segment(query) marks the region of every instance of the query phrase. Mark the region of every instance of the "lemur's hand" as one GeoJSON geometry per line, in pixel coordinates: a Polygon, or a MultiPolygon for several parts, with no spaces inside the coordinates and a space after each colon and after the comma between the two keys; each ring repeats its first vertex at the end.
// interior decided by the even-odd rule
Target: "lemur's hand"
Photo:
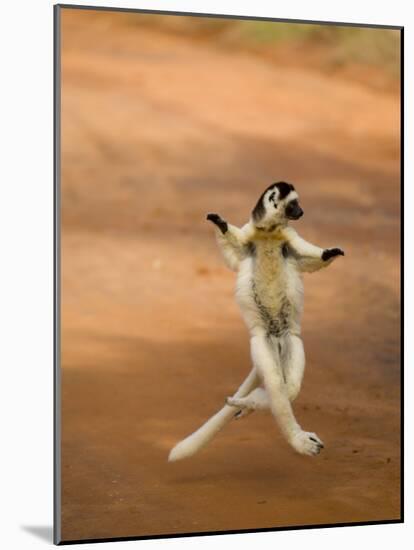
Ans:
{"type": "Polygon", "coordinates": [[[220,230],[224,235],[227,232],[228,228],[227,222],[222,219],[218,214],[214,213],[208,213],[206,219],[208,220],[215,224],[220,230]]]}
{"type": "Polygon", "coordinates": [[[329,249],[325,249],[322,254],[322,260],[325,261],[326,261],[332,258],[340,255],[344,256],[344,252],[342,249],[338,248],[333,248],[329,249]]]}

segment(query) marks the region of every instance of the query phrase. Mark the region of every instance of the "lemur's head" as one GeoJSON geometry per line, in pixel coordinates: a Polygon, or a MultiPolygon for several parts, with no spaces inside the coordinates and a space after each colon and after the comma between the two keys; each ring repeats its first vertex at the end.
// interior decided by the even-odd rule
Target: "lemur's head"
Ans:
{"type": "Polygon", "coordinates": [[[272,184],[263,192],[252,212],[252,220],[255,226],[260,228],[267,229],[281,225],[286,225],[289,220],[297,220],[303,215],[303,211],[298,202],[298,195],[293,185],[285,182],[278,182],[272,184]]]}

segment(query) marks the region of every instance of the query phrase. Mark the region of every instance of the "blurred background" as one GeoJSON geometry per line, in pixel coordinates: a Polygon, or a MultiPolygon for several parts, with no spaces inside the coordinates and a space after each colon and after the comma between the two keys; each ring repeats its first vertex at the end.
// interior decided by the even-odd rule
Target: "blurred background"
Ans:
{"type": "Polygon", "coordinates": [[[81,10],[61,8],[62,79],[62,484],[62,536],[68,540],[396,519],[400,517],[400,139],[400,33],[395,30],[81,10]],[[250,369],[248,336],[233,298],[234,274],[226,269],[216,247],[213,229],[205,220],[206,212],[217,212],[236,225],[244,224],[263,189],[278,179],[294,183],[306,215],[295,227],[305,238],[321,247],[342,246],[347,253],[328,270],[305,277],[305,310],[303,328],[307,365],[303,388],[294,408],[302,428],[318,432],[327,447],[318,459],[296,455],[283,440],[270,416],[257,414],[228,426],[203,452],[188,461],[167,464],[168,450],[218,409],[245,377],[250,369]]]}

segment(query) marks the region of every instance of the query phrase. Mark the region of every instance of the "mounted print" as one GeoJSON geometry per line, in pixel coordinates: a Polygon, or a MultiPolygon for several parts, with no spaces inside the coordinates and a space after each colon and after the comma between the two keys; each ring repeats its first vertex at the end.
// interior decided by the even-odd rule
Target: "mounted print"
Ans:
{"type": "Polygon", "coordinates": [[[402,100],[403,28],[360,24],[280,20],[63,5],[55,7],[55,542],[59,544],[395,522],[402,522],[401,296],[402,100]]]}

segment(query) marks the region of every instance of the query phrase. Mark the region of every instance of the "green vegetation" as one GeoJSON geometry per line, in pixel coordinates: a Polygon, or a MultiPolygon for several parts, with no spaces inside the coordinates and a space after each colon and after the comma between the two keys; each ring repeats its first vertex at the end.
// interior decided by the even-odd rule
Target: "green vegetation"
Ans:
{"type": "Polygon", "coordinates": [[[331,48],[332,56],[337,63],[344,63],[348,61],[353,61],[385,66],[390,69],[393,65],[398,71],[400,51],[400,31],[386,29],[309,24],[275,23],[256,21],[239,21],[234,30],[238,33],[241,40],[268,45],[283,42],[290,42],[305,45],[311,43],[331,48]]]}
{"type": "Polygon", "coordinates": [[[374,28],[298,23],[273,22],[249,20],[236,20],[202,17],[176,16],[140,15],[128,15],[134,24],[158,27],[170,32],[193,36],[202,39],[213,39],[217,46],[237,47],[257,50],[262,48],[268,51],[274,46],[286,45],[297,46],[317,46],[329,52],[329,60],[334,64],[345,64],[349,62],[355,62],[381,66],[397,74],[399,70],[400,58],[400,32],[396,30],[374,28]]]}

